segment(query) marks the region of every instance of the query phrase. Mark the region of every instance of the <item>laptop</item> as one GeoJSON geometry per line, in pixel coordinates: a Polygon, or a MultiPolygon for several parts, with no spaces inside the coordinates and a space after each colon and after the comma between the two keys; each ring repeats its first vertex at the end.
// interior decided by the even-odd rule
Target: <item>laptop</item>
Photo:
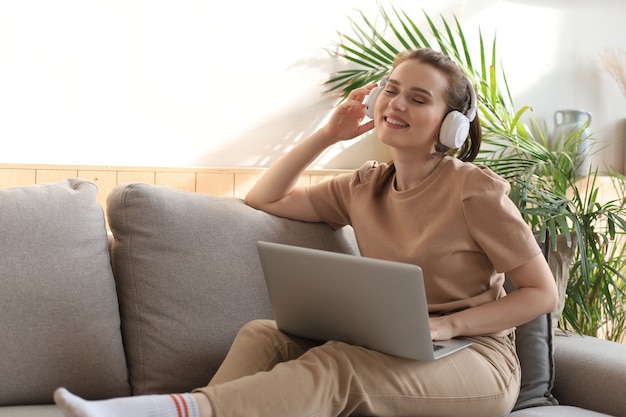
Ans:
{"type": "Polygon", "coordinates": [[[257,247],[277,327],[286,334],[322,341],[335,340],[361,346],[388,354],[423,361],[431,361],[451,354],[470,345],[471,341],[460,339],[433,342],[430,333],[427,304],[421,268],[415,265],[263,241],[258,241],[257,247]]]}

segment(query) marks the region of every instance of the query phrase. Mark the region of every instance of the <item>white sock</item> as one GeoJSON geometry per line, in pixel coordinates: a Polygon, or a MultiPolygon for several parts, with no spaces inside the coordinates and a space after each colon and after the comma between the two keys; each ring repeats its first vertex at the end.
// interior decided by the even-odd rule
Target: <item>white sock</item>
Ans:
{"type": "Polygon", "coordinates": [[[197,402],[191,393],[160,395],[146,395],[131,397],[125,397],[96,401],[87,401],[71,393],[64,388],[58,388],[54,394],[54,401],[61,409],[65,417],[199,417],[199,411],[197,402]]]}

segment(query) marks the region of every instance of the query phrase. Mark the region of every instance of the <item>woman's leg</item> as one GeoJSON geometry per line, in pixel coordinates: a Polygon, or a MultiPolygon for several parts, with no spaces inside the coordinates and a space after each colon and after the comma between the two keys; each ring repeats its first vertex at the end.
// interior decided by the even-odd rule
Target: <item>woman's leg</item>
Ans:
{"type": "Polygon", "coordinates": [[[210,382],[209,386],[220,384],[234,380],[263,371],[267,371],[273,368],[278,363],[297,358],[312,347],[321,344],[318,342],[286,335],[278,330],[274,321],[268,320],[256,320],[248,323],[240,329],[227,355],[210,382]]]}
{"type": "MultiPolygon", "coordinates": [[[[276,416],[337,416],[360,415],[396,416],[409,415],[439,416],[460,415],[468,416],[507,415],[519,394],[520,371],[512,339],[474,338],[474,346],[437,361],[420,362],[384,355],[377,352],[339,342],[330,342],[305,350],[302,345],[276,333],[271,323],[255,322],[246,327],[241,333],[243,342],[251,342],[250,337],[261,334],[266,341],[260,344],[262,349],[248,348],[248,343],[238,346],[229,360],[230,365],[221,370],[217,383],[195,391],[192,397],[201,416],[276,416]],[[243,366],[235,366],[248,350],[259,359],[265,359],[262,370],[245,360],[243,366]],[[237,377],[237,373],[249,375],[237,377]],[[289,360],[293,355],[298,360],[289,360]]],[[[56,399],[67,417],[112,415],[123,416],[182,416],[180,406],[172,396],[143,396],[91,402],[61,392],[56,399]],[[171,412],[173,401],[176,414],[171,412]],[[155,408],[154,399],[159,401],[155,408]]]]}
{"type": "MultiPolygon", "coordinates": [[[[110,416],[123,417],[213,417],[211,405],[205,395],[198,393],[191,394],[149,395],[117,398],[100,401],[88,401],[76,396],[61,387],[54,393],[54,399],[66,417],[106,417],[110,416]]],[[[299,338],[290,338],[277,330],[274,322],[257,320],[247,324],[240,331],[224,363],[211,383],[224,382],[263,370],[271,369],[276,363],[300,356],[307,348],[317,343],[299,338]]]]}
{"type": "Polygon", "coordinates": [[[520,373],[512,339],[474,338],[474,346],[442,359],[430,362],[419,362],[390,356],[338,342],[330,342],[310,349],[296,360],[275,364],[270,372],[261,372],[223,384],[200,389],[209,399],[217,416],[285,416],[297,414],[303,416],[337,416],[360,415],[394,416],[411,415],[438,416],[461,415],[468,416],[507,415],[516,400],[519,390],[520,373]]]}

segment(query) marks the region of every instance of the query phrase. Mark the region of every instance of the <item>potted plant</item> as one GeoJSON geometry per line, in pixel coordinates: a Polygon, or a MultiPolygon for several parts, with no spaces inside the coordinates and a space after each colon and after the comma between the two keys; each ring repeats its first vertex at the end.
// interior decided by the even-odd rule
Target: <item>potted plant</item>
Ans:
{"type": "Polygon", "coordinates": [[[393,59],[399,50],[426,47],[437,49],[454,59],[476,86],[483,129],[483,148],[475,162],[486,165],[511,183],[511,197],[528,223],[541,239],[549,235],[551,248],[555,252],[559,245],[572,249],[573,259],[565,259],[562,266],[567,274],[563,310],[559,323],[564,329],[620,341],[625,331],[626,313],[623,305],[626,300],[625,259],[623,240],[626,235],[625,177],[615,171],[605,172],[612,180],[621,198],[607,202],[599,201],[598,171],[590,170],[582,179],[575,174],[582,162],[577,158],[579,141],[590,139],[581,136],[582,130],[574,133],[549,148],[547,129],[534,120],[531,106],[516,108],[511,97],[504,71],[498,61],[496,37],[487,45],[480,30],[478,34],[479,47],[477,60],[468,47],[465,35],[456,17],[448,19],[441,16],[440,28],[424,11],[425,25],[423,30],[406,12],[392,6],[386,8],[381,5],[376,21],[383,21],[384,32],[360,11],[360,21],[352,21],[353,34],[343,34],[338,42],[336,54],[350,67],[331,75],[326,83],[330,91],[341,92],[344,98],[354,89],[378,81],[390,70],[393,59]]]}

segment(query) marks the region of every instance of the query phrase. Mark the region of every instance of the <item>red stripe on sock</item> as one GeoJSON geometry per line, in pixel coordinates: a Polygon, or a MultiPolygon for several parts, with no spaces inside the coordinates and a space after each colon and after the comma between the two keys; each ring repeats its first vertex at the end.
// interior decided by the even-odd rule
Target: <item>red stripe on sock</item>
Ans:
{"type": "Polygon", "coordinates": [[[180,404],[179,403],[180,399],[176,395],[172,394],[170,394],[170,398],[174,401],[177,411],[178,417],[185,417],[187,416],[183,416],[180,404]]]}
{"type": "Polygon", "coordinates": [[[181,395],[180,394],[180,399],[182,402],[184,408],[185,416],[185,417],[189,417],[190,416],[189,414],[188,405],[186,399],[181,395]]]}

